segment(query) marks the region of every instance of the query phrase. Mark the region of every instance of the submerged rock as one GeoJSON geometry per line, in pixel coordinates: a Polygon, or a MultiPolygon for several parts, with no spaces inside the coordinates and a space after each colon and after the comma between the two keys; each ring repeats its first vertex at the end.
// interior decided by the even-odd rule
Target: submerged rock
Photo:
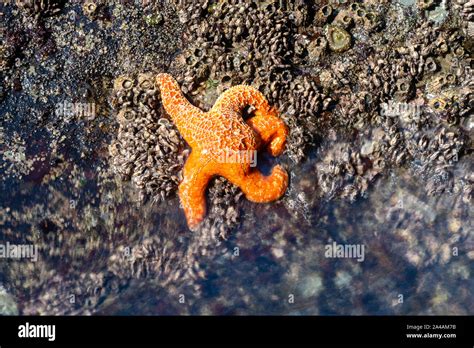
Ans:
{"type": "Polygon", "coordinates": [[[18,315],[19,313],[16,301],[12,295],[8,293],[4,287],[0,285],[0,315],[5,316],[18,315]]]}
{"type": "MultiPolygon", "coordinates": [[[[431,8],[422,11],[415,1],[343,1],[320,4],[314,1],[201,1],[138,2],[62,1],[28,1],[6,4],[0,26],[0,165],[1,175],[0,238],[38,245],[42,256],[37,263],[0,262],[0,273],[9,293],[7,312],[26,314],[146,314],[467,314],[473,312],[470,270],[473,256],[469,225],[474,183],[471,154],[473,121],[468,58],[472,53],[472,1],[450,2],[446,15],[432,21],[431,8]],[[276,106],[290,129],[286,152],[277,159],[264,155],[257,159],[264,172],[280,161],[291,175],[288,193],[278,202],[259,205],[240,199],[241,191],[222,178],[216,178],[207,191],[209,215],[197,233],[188,232],[176,193],[188,148],[162,109],[152,77],[163,70],[176,76],[187,98],[202,110],[210,107],[224,90],[242,82],[256,87],[276,106]],[[334,242],[366,245],[365,261],[325,258],[324,246],[334,242]],[[186,304],[175,302],[180,295],[186,295],[186,304]],[[404,294],[405,304],[399,304],[397,294],[404,294]]],[[[251,107],[243,113],[249,118],[253,111],[251,107]]]]}

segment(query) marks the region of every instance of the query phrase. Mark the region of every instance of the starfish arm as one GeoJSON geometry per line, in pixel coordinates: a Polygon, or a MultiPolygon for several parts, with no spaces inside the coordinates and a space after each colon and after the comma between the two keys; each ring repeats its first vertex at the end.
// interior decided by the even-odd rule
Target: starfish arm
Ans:
{"type": "Polygon", "coordinates": [[[276,113],[273,108],[271,108],[268,102],[262,93],[253,87],[244,85],[239,85],[230,88],[223,93],[217,100],[211,110],[230,110],[236,112],[241,113],[243,108],[250,105],[256,108],[256,113],[268,114],[266,113],[276,113]]]}
{"type": "Polygon", "coordinates": [[[273,169],[269,176],[264,176],[261,172],[256,169],[244,176],[228,178],[233,183],[240,187],[248,200],[259,203],[265,203],[274,201],[282,197],[286,190],[288,185],[288,175],[285,169],[277,164],[273,169]]]}
{"type": "Polygon", "coordinates": [[[279,156],[283,152],[288,134],[288,128],[285,123],[281,119],[274,115],[270,114],[268,115],[258,114],[246,121],[246,122],[260,137],[263,146],[266,146],[269,152],[273,156],[279,156]]]}
{"type": "Polygon", "coordinates": [[[180,132],[180,133],[190,146],[193,146],[193,125],[197,124],[204,114],[200,109],[192,105],[184,96],[176,80],[171,75],[163,73],[161,73],[156,76],[156,83],[159,87],[163,106],[180,132]]]}
{"type": "Polygon", "coordinates": [[[206,169],[206,162],[197,151],[193,151],[187,159],[183,172],[183,180],[179,186],[179,196],[186,218],[188,226],[191,230],[195,230],[206,215],[206,200],[205,193],[208,183],[212,176],[206,169]]]}

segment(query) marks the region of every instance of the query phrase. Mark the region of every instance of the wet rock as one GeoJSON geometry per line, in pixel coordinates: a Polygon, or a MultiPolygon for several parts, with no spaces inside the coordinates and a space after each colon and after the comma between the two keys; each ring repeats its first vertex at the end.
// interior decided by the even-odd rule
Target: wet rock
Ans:
{"type": "Polygon", "coordinates": [[[0,315],[5,316],[19,315],[18,314],[18,309],[17,304],[13,296],[6,291],[4,287],[0,285],[0,315]]]}

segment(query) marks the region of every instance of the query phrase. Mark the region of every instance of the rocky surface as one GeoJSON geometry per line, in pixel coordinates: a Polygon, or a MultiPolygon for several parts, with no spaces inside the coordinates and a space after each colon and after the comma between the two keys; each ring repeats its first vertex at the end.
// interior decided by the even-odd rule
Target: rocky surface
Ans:
{"type": "Polygon", "coordinates": [[[0,241],[38,246],[39,260],[0,259],[0,279],[6,291],[0,293],[1,314],[155,314],[472,314],[473,309],[472,160],[472,5],[470,1],[420,3],[413,1],[291,1],[186,1],[115,4],[96,1],[41,1],[17,1],[0,6],[0,241]],[[268,205],[247,202],[238,189],[220,177],[208,189],[209,214],[197,233],[188,232],[175,190],[189,149],[165,114],[152,77],[163,70],[176,76],[186,96],[197,106],[207,110],[225,88],[244,82],[260,89],[279,110],[291,130],[287,149],[277,161],[264,154],[257,159],[264,172],[276,161],[285,164],[291,176],[290,188],[281,200],[268,205]],[[365,247],[364,259],[326,257],[325,247],[333,243],[365,247]]]}

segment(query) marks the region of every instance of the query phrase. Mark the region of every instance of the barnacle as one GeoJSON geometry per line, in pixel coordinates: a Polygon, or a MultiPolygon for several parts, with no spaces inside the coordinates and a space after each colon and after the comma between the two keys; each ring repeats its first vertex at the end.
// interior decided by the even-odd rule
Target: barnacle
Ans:
{"type": "Polygon", "coordinates": [[[91,18],[95,18],[97,16],[100,6],[100,4],[95,0],[86,0],[83,4],[82,8],[85,15],[91,18]]]}
{"type": "Polygon", "coordinates": [[[364,26],[369,30],[373,30],[378,28],[380,25],[380,19],[378,15],[374,12],[373,11],[369,11],[365,13],[365,14],[363,22],[364,22],[364,26]]]}
{"type": "Polygon", "coordinates": [[[130,90],[134,87],[135,81],[131,78],[127,76],[121,76],[114,80],[114,89],[115,91],[124,90],[130,90]]]}
{"type": "Polygon", "coordinates": [[[437,65],[435,61],[432,57],[429,57],[426,61],[424,66],[426,71],[429,72],[435,72],[437,69],[437,65]]]}
{"type": "Polygon", "coordinates": [[[318,12],[318,16],[319,20],[323,23],[327,22],[329,19],[333,14],[333,9],[331,5],[325,5],[321,7],[318,12]]]}
{"type": "Polygon", "coordinates": [[[326,39],[322,35],[314,40],[309,44],[307,49],[310,60],[314,62],[315,61],[319,60],[319,59],[324,53],[328,44],[326,39]]]}
{"type": "Polygon", "coordinates": [[[147,91],[151,91],[155,90],[155,86],[153,76],[154,75],[149,73],[147,74],[139,74],[138,79],[138,85],[142,90],[147,91]]]}
{"type": "Polygon", "coordinates": [[[429,101],[429,103],[430,107],[434,110],[438,111],[443,110],[447,107],[447,103],[445,99],[443,98],[434,98],[429,101]]]}
{"type": "Polygon", "coordinates": [[[337,24],[344,28],[348,28],[353,22],[353,18],[351,14],[349,11],[343,10],[344,11],[339,11],[339,12],[335,18],[333,23],[337,24]]]}
{"type": "Polygon", "coordinates": [[[338,53],[343,52],[350,48],[351,42],[351,36],[347,31],[340,27],[336,25],[328,25],[325,29],[325,35],[331,50],[338,53]]]}

